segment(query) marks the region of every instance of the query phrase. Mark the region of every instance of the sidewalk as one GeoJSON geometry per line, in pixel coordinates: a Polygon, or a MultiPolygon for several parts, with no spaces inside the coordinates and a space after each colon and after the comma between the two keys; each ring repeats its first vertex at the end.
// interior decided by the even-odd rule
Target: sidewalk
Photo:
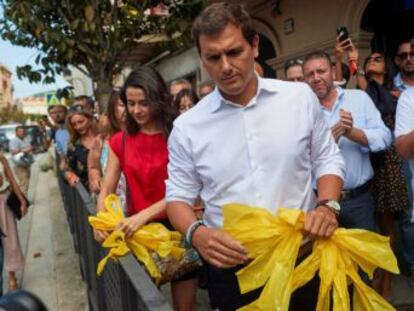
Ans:
{"type": "Polygon", "coordinates": [[[49,311],[88,311],[87,292],[86,287],[80,276],[79,261],[74,249],[62,202],[58,188],[56,177],[54,171],[40,172],[36,163],[32,169],[32,175],[29,193],[29,198],[32,203],[29,214],[19,224],[19,231],[21,242],[26,258],[26,262],[21,283],[23,288],[39,296],[46,305],[49,311]]]}

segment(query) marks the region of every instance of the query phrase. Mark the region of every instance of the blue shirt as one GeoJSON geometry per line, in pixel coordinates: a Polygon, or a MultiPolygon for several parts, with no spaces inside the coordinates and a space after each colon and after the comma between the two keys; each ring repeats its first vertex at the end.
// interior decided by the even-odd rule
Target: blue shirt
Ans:
{"type": "Polygon", "coordinates": [[[209,227],[222,227],[222,205],[229,203],[238,203],[265,208],[274,213],[281,207],[294,208],[307,211],[315,206],[315,195],[312,189],[312,176],[317,179],[324,175],[333,174],[343,178],[344,172],[344,161],[326,123],[317,98],[310,88],[305,84],[258,78],[258,91],[246,106],[231,102],[223,98],[217,88],[203,99],[194,107],[176,119],[173,130],[169,138],[169,159],[166,201],[180,201],[192,205],[199,195],[205,204],[204,221],[209,227]]]}
{"type": "Polygon", "coordinates": [[[401,92],[407,89],[412,86],[405,84],[401,78],[401,74],[399,73],[394,77],[394,81],[393,82],[395,87],[401,91],[401,92]]]}
{"type": "Polygon", "coordinates": [[[382,120],[379,112],[370,98],[365,92],[358,90],[344,90],[337,87],[336,90],[338,95],[331,111],[322,106],[326,120],[329,126],[332,127],[339,121],[339,113],[341,108],[351,113],[353,117],[353,127],[362,130],[366,136],[368,141],[368,147],[356,143],[343,136],[339,139],[338,144],[344,159],[346,167],[344,189],[353,189],[364,184],[372,178],[374,173],[370,161],[369,152],[377,152],[385,149],[392,143],[392,136],[390,131],[385,125],[382,120]]]}
{"type": "Polygon", "coordinates": [[[60,154],[62,155],[66,155],[68,149],[69,133],[64,127],[61,127],[57,129],[55,133],[56,151],[60,154]]]}

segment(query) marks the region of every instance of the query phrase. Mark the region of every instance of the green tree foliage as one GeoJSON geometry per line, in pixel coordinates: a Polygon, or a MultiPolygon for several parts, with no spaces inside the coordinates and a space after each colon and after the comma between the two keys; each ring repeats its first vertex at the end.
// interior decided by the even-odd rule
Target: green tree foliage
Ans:
{"type": "Polygon", "coordinates": [[[0,0],[5,15],[0,20],[0,33],[2,37],[14,44],[26,47],[35,48],[39,51],[35,60],[37,67],[25,65],[17,69],[18,78],[24,77],[34,82],[54,83],[55,75],[63,73],[70,65],[75,67],[89,76],[96,85],[95,93],[101,105],[105,105],[111,91],[113,78],[120,73],[133,50],[137,48],[137,39],[147,34],[162,33],[171,36],[177,32],[181,34],[176,40],[180,46],[187,41],[188,26],[204,5],[204,0],[165,0],[161,1],[149,0],[9,0],[0,0]],[[168,9],[169,14],[163,15],[146,14],[147,10],[161,4],[168,9]]]}
{"type": "Polygon", "coordinates": [[[30,115],[26,114],[21,110],[20,110],[15,106],[8,106],[1,109],[0,110],[0,123],[1,125],[11,123],[19,123],[24,124],[26,120],[30,119],[30,115]]]}

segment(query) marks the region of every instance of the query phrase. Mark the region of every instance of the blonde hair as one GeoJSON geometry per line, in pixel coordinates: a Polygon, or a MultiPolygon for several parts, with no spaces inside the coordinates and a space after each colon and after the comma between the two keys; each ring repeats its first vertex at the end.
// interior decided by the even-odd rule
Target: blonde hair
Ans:
{"type": "Polygon", "coordinates": [[[87,118],[91,121],[91,129],[93,134],[96,135],[98,134],[98,124],[95,118],[91,114],[82,112],[80,112],[78,113],[69,114],[66,119],[65,126],[68,131],[70,135],[70,141],[73,145],[74,144],[80,139],[80,136],[73,127],[70,120],[75,115],[81,115],[87,118]]]}

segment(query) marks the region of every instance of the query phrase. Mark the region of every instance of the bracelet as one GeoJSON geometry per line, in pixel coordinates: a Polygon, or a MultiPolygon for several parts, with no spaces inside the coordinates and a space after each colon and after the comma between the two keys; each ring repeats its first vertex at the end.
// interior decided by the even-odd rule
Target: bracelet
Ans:
{"type": "Polygon", "coordinates": [[[194,233],[197,228],[201,226],[204,226],[204,222],[201,220],[200,220],[193,222],[188,228],[185,237],[185,241],[187,245],[187,246],[191,247],[192,245],[192,241],[194,233]]]}

